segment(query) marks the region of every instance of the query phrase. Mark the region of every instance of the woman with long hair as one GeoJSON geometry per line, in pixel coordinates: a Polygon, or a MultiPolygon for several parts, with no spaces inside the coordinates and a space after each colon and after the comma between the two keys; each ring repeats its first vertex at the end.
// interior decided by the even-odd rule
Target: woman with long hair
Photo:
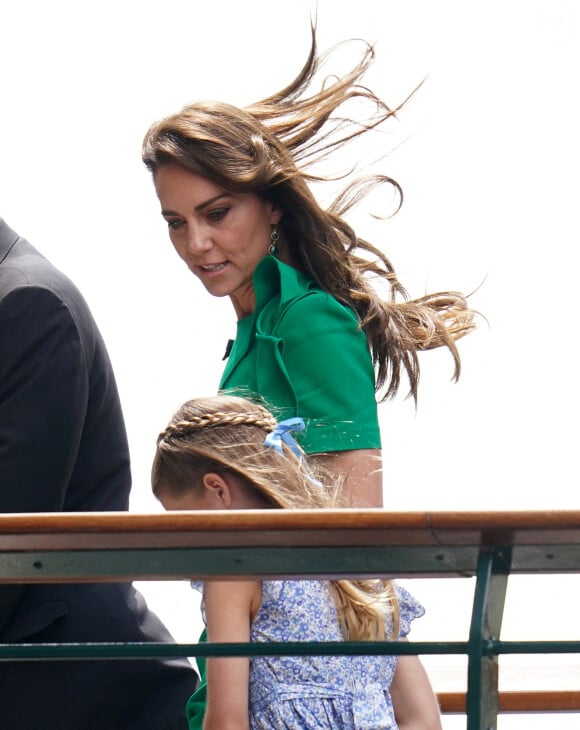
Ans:
{"type": "Polygon", "coordinates": [[[310,52],[302,70],[287,87],[263,100],[241,109],[222,102],[204,101],[188,104],[180,111],[150,126],[143,143],[143,161],[151,173],[172,243],[187,266],[213,296],[230,296],[238,320],[237,332],[220,384],[220,390],[261,397],[280,419],[298,415],[306,420],[306,431],[298,437],[302,447],[346,479],[342,502],[349,506],[382,506],[381,444],[376,402],[394,396],[406,378],[411,396],[417,399],[420,351],[443,346],[452,354],[455,380],[460,374],[460,360],[455,341],[473,329],[475,317],[464,296],[455,292],[434,293],[410,301],[382,248],[361,239],[344,218],[351,207],[378,184],[392,185],[402,201],[402,190],[392,178],[382,175],[350,180],[331,206],[323,208],[312,193],[310,183],[326,179],[314,173],[314,164],[389,121],[397,113],[361,82],[375,54],[367,43],[360,61],[344,76],[327,79],[321,88],[312,89],[325,58],[318,56],[314,28],[310,52]],[[346,115],[352,101],[357,110],[371,109],[364,118],[351,119],[346,115]]]}

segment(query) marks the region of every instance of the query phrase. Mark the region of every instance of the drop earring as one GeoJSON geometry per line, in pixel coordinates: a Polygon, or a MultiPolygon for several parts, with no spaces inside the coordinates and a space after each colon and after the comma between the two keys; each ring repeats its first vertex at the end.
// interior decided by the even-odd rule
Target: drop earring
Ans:
{"type": "Polygon", "coordinates": [[[280,237],[278,232],[275,227],[271,232],[270,237],[271,242],[268,249],[268,254],[274,256],[278,255],[280,251],[279,245],[279,241],[280,237]]]}

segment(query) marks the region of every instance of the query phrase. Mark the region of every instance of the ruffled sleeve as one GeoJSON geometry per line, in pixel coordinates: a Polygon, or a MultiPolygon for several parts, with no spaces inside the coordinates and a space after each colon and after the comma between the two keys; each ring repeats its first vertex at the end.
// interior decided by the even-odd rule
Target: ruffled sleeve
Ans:
{"type": "Polygon", "coordinates": [[[204,590],[204,583],[203,581],[191,580],[190,583],[191,588],[196,591],[202,594],[203,594],[204,590]]]}
{"type": "Polygon", "coordinates": [[[399,603],[400,621],[399,638],[403,638],[407,636],[411,629],[411,623],[414,619],[422,617],[425,613],[425,609],[406,589],[399,585],[395,585],[397,596],[399,603]]]}

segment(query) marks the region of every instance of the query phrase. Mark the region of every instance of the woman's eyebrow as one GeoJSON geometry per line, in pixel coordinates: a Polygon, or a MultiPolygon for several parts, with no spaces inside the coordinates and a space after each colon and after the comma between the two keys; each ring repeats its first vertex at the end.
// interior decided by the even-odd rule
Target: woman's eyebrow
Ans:
{"type": "MultiPolygon", "coordinates": [[[[210,205],[214,202],[220,199],[229,195],[229,192],[223,192],[195,206],[194,211],[198,212],[202,210],[206,207],[210,205]]],[[[161,212],[162,216],[166,217],[170,216],[174,216],[178,217],[179,213],[170,209],[163,209],[161,212]]]]}
{"type": "Polygon", "coordinates": [[[197,212],[210,205],[221,198],[230,195],[226,192],[223,192],[211,198],[206,201],[201,203],[193,209],[197,212]]]}

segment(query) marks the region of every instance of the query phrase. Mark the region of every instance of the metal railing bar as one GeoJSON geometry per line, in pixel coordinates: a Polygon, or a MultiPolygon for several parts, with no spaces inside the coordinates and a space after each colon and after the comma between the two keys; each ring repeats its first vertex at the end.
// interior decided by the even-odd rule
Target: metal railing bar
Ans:
{"type": "Polygon", "coordinates": [[[489,654],[484,650],[487,641],[499,638],[507,588],[507,581],[511,559],[511,551],[505,547],[481,551],[479,556],[468,645],[468,672],[467,703],[468,713],[467,730],[490,730],[496,727],[499,706],[498,679],[498,654],[489,654]]]}
{"type": "MultiPolygon", "coordinates": [[[[117,643],[113,642],[50,644],[0,644],[0,661],[61,658],[78,658],[82,655],[88,658],[145,658],[168,657],[257,656],[340,655],[468,655],[469,643],[464,641],[420,642],[340,642],[246,643],[193,643],[172,644],[149,642],[135,642],[117,643]]],[[[561,654],[580,653],[580,641],[523,641],[507,642],[486,641],[481,645],[484,655],[519,654],[561,654]]]]}

